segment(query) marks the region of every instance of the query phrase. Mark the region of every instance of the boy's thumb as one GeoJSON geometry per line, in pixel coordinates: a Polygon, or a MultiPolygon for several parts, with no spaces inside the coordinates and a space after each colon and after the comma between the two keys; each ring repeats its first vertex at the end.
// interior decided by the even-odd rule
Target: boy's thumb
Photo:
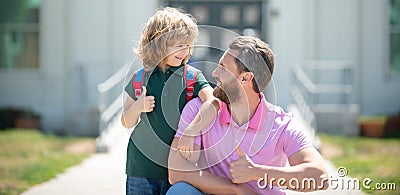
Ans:
{"type": "Polygon", "coordinates": [[[142,86],[142,91],[141,95],[144,96],[146,96],[147,90],[145,86],[142,86]]]}

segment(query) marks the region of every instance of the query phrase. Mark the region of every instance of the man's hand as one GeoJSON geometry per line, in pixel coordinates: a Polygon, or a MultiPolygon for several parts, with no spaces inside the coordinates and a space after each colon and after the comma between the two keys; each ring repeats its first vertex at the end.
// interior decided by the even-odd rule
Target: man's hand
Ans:
{"type": "Polygon", "coordinates": [[[239,159],[235,160],[230,163],[230,172],[233,184],[234,183],[243,183],[257,179],[255,174],[256,172],[256,164],[241,150],[239,146],[235,149],[239,156],[239,159]]]}
{"type": "Polygon", "coordinates": [[[177,147],[177,149],[183,157],[187,160],[189,160],[193,153],[194,142],[194,138],[195,137],[191,136],[182,135],[179,140],[177,147]]]}
{"type": "Polygon", "coordinates": [[[140,96],[138,97],[137,102],[138,105],[144,105],[139,108],[141,108],[141,112],[152,112],[155,106],[155,100],[154,96],[146,96],[147,90],[145,86],[142,87],[142,92],[140,96]]]}

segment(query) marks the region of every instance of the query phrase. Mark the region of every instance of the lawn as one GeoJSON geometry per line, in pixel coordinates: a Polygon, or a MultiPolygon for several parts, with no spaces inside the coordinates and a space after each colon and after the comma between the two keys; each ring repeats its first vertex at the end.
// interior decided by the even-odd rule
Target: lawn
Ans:
{"type": "Polygon", "coordinates": [[[7,194],[19,194],[30,187],[48,180],[63,172],[67,168],[77,164],[94,152],[94,138],[88,138],[59,137],[52,135],[45,135],[35,130],[8,129],[10,130],[0,131],[0,195],[7,194]]]}
{"type": "Polygon", "coordinates": [[[371,178],[370,190],[364,188],[360,185],[363,191],[372,194],[400,194],[400,139],[379,139],[360,137],[355,137],[335,136],[324,134],[319,135],[323,145],[321,151],[325,158],[331,160],[336,167],[344,167],[348,170],[348,175],[361,181],[362,181],[366,178],[371,178]],[[376,184],[383,186],[393,185],[394,182],[396,189],[394,190],[372,190],[376,184]]]}

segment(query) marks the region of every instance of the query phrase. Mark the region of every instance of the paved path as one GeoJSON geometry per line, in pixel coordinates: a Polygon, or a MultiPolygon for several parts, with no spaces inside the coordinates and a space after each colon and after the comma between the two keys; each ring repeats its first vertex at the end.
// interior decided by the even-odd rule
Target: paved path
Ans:
{"type": "Polygon", "coordinates": [[[123,128],[118,127],[113,134],[113,139],[114,143],[111,147],[109,153],[97,153],[85,160],[80,164],[71,168],[67,169],[65,173],[59,175],[55,178],[45,183],[35,186],[22,194],[25,195],[84,195],[121,195],[125,194],[125,160],[127,140],[128,138],[127,134],[123,128]]]}
{"type": "MultiPolygon", "coordinates": [[[[124,172],[125,166],[125,160],[127,140],[128,137],[126,132],[121,126],[117,126],[111,136],[113,138],[111,147],[109,153],[98,153],[93,155],[80,164],[71,168],[66,170],[66,172],[47,182],[33,187],[27,191],[22,194],[24,195],[73,195],[77,194],[82,195],[121,195],[125,194],[125,176],[124,172]]],[[[357,195],[364,194],[359,191],[337,190],[328,190],[325,191],[306,193],[287,191],[288,195],[340,195],[357,195]]],[[[326,162],[330,173],[335,178],[339,178],[337,175],[336,169],[330,162],[326,162]]]]}

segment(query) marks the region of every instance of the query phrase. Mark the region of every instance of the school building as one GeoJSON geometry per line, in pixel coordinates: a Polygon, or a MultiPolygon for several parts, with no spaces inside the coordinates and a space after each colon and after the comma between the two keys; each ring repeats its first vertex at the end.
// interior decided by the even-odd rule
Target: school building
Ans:
{"type": "Polygon", "coordinates": [[[30,109],[40,114],[44,131],[65,134],[96,136],[119,111],[123,98],[115,99],[122,93],[127,71],[131,74],[133,67],[123,66],[133,60],[132,48],[137,46],[144,24],[157,8],[164,6],[181,7],[194,15],[201,26],[198,44],[202,46],[195,50],[194,59],[209,65],[203,71],[208,74],[217,61],[222,51],[234,34],[257,36],[271,45],[276,57],[273,81],[265,92],[270,101],[285,108],[298,103],[300,112],[307,115],[307,109],[312,111],[316,120],[317,128],[340,133],[353,134],[359,116],[388,115],[400,112],[400,0],[244,0],[149,0],[145,1],[125,0],[10,0],[0,3],[0,107],[13,107],[30,109]],[[340,121],[351,123],[350,127],[335,127],[340,121]],[[210,45],[213,49],[201,49],[210,45]],[[353,132],[341,132],[343,128],[353,132]]]}

